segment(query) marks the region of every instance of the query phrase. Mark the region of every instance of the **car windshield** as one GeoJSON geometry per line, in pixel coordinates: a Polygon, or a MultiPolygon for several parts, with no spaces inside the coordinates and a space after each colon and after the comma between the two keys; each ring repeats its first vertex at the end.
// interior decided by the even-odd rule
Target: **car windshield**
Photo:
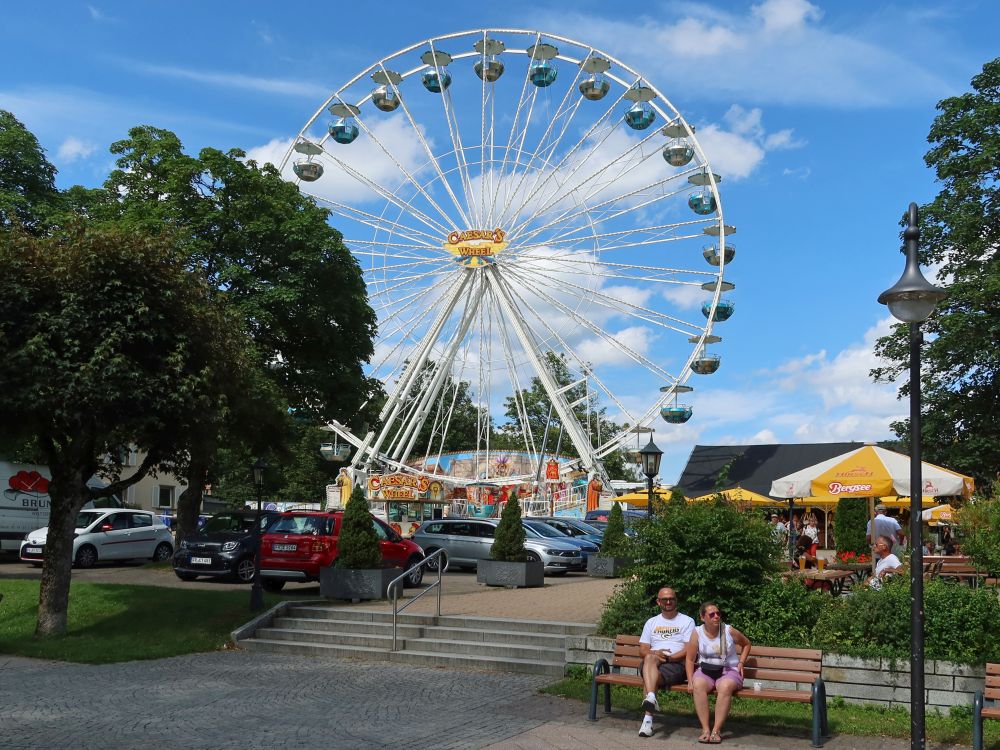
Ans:
{"type": "Polygon", "coordinates": [[[271,534],[297,534],[328,535],[332,534],[333,524],[333,518],[328,516],[285,516],[279,518],[267,531],[271,534]]]}
{"type": "Polygon", "coordinates": [[[88,511],[82,511],[78,513],[76,520],[75,528],[80,529],[88,527],[98,519],[106,514],[106,511],[100,511],[90,510],[88,511]]]}
{"type": "Polygon", "coordinates": [[[597,528],[589,522],[585,522],[577,520],[574,520],[565,522],[584,533],[602,535],[603,530],[597,528]]]}
{"type": "Polygon", "coordinates": [[[525,525],[530,529],[534,530],[541,536],[552,538],[559,537],[564,537],[568,535],[542,522],[525,522],[525,525]]]}
{"type": "Polygon", "coordinates": [[[603,534],[607,526],[607,521],[592,520],[594,521],[587,521],[587,524],[593,527],[597,530],[597,533],[603,534]]]}
{"type": "Polygon", "coordinates": [[[241,515],[229,513],[219,513],[207,520],[203,528],[204,533],[243,532],[253,530],[254,516],[248,515],[241,515]]]}

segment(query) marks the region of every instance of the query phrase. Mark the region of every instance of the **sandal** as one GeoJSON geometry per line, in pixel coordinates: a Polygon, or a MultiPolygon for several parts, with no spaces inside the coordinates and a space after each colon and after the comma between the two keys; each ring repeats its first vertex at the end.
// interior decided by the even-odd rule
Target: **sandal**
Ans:
{"type": "Polygon", "coordinates": [[[721,734],[714,732],[710,736],[708,743],[711,744],[720,744],[722,741],[721,734]]]}
{"type": "Polygon", "coordinates": [[[702,744],[710,744],[711,735],[708,731],[699,736],[697,741],[702,744]]]}

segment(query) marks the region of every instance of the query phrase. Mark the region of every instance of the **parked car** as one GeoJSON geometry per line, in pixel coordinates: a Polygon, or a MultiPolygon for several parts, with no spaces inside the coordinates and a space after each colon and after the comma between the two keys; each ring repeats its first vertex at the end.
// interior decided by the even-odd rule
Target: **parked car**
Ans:
{"type": "MultiPolygon", "coordinates": [[[[487,518],[451,518],[428,521],[421,525],[411,538],[423,547],[428,555],[440,549],[444,550],[445,564],[461,568],[475,568],[480,560],[489,559],[499,519],[487,518]]],[[[564,574],[569,571],[585,569],[586,564],[579,547],[568,541],[528,535],[525,544],[529,560],[539,560],[543,562],[546,573],[557,575],[564,574]]],[[[432,560],[427,566],[436,571],[437,562],[432,560]]]]}
{"type": "MultiPolygon", "coordinates": [[[[595,510],[586,512],[585,522],[599,529],[602,534],[606,531],[607,523],[607,518],[611,512],[607,510],[595,510]]],[[[623,511],[624,529],[626,536],[633,537],[637,536],[637,532],[632,524],[636,521],[646,518],[645,512],[631,511],[623,511]]]]}
{"type": "MultiPolygon", "coordinates": [[[[270,591],[280,591],[287,581],[309,582],[319,580],[321,569],[332,564],[337,559],[337,547],[343,516],[342,510],[324,512],[316,511],[293,511],[280,514],[268,528],[262,539],[261,554],[262,587],[270,591]]],[[[424,559],[424,551],[415,543],[402,537],[385,523],[373,516],[372,522],[379,537],[383,566],[409,569],[424,559]]],[[[424,568],[420,566],[403,582],[407,587],[421,584],[424,568]]]]}
{"type": "Polygon", "coordinates": [[[603,541],[603,530],[577,518],[559,516],[561,517],[533,517],[529,520],[542,522],[572,537],[586,540],[595,544],[600,547],[603,541]]]}
{"type": "MultiPolygon", "coordinates": [[[[198,532],[183,539],[173,558],[173,568],[179,579],[187,581],[195,580],[198,576],[215,577],[231,577],[245,583],[252,581],[254,573],[254,558],[257,542],[255,531],[256,511],[240,510],[220,512],[208,518],[198,532]]],[[[280,515],[277,511],[261,511],[261,534],[280,515]]]]}
{"type": "MultiPolygon", "coordinates": [[[[147,559],[162,562],[169,560],[173,552],[173,538],[168,528],[151,512],[125,509],[104,510],[100,509],[80,510],[75,521],[76,535],[73,544],[73,562],[79,568],[91,568],[95,563],[112,560],[147,559]]],[[[48,526],[29,533],[20,548],[20,559],[32,563],[41,563],[44,559],[48,526]]]]}
{"type": "Polygon", "coordinates": [[[528,538],[536,537],[551,540],[556,540],[578,546],[585,561],[590,554],[596,554],[600,549],[598,544],[578,537],[574,537],[535,518],[527,518],[522,521],[525,527],[528,538]]]}

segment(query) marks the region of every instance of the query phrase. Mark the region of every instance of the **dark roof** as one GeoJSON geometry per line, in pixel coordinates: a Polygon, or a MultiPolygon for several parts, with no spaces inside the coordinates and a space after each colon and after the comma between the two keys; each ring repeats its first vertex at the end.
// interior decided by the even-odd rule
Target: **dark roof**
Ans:
{"type": "Polygon", "coordinates": [[[689,498],[733,487],[741,487],[763,495],[769,495],[772,482],[777,479],[823,461],[862,447],[865,442],[838,443],[706,446],[696,445],[677,484],[689,498]],[[716,486],[719,473],[731,462],[727,479],[723,487],[716,486]]]}

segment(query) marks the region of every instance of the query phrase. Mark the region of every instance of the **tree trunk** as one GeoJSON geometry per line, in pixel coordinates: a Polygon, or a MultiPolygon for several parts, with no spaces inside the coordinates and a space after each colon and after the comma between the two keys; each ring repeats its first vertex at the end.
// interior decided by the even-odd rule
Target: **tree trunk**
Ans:
{"type": "Polygon", "coordinates": [[[35,634],[40,637],[63,635],[67,628],[67,617],[73,559],[73,547],[76,517],[86,500],[84,492],[86,478],[80,468],[69,469],[53,464],[49,466],[53,476],[49,486],[50,503],[50,514],[40,588],[38,616],[35,634]]]}
{"type": "Polygon", "coordinates": [[[188,484],[179,497],[177,507],[177,528],[175,534],[175,547],[179,548],[181,541],[186,537],[197,532],[198,528],[198,520],[201,509],[204,485],[206,480],[209,463],[204,454],[193,451],[191,455],[186,478],[188,484]]]}

